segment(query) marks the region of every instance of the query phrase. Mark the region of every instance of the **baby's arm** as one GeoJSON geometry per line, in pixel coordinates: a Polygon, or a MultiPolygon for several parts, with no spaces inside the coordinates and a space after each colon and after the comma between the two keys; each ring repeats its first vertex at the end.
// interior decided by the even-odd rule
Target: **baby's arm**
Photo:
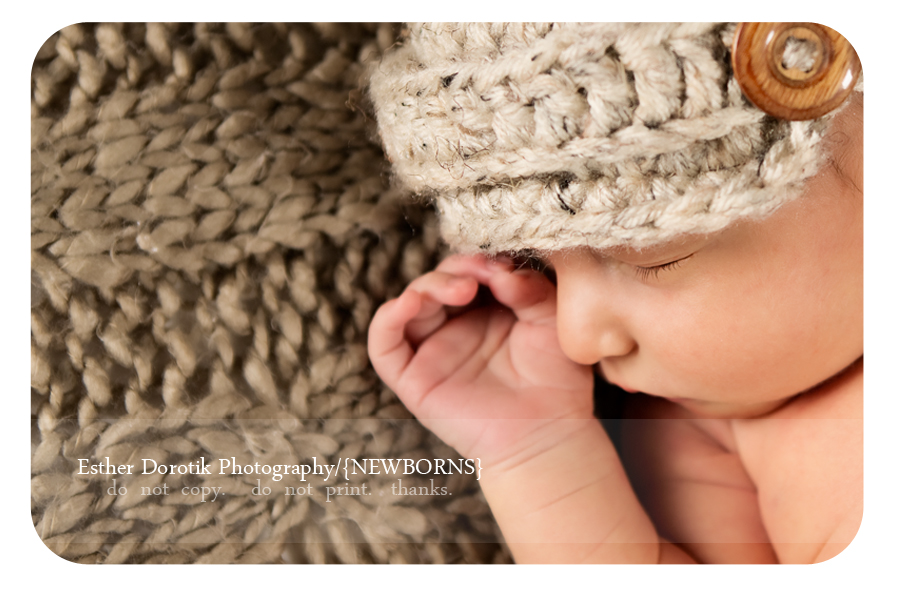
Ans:
{"type": "Polygon", "coordinates": [[[667,562],[687,560],[687,556],[670,544],[661,544],[653,525],[635,497],[614,448],[592,413],[592,375],[589,367],[574,363],[562,353],[557,339],[555,287],[541,274],[526,269],[516,270],[510,262],[455,256],[443,261],[436,270],[417,279],[401,295],[378,310],[370,327],[369,350],[374,368],[419,420],[464,456],[482,459],[482,488],[517,562],[667,562]],[[495,300],[484,306],[470,306],[481,285],[489,289],[495,300]]]}
{"type": "MultiPolygon", "coordinates": [[[[615,451],[599,424],[595,422],[578,430],[561,432],[561,439],[553,444],[541,445],[485,472],[482,478],[482,489],[518,563],[674,563],[693,562],[681,549],[660,539],[646,514],[638,502],[622,469],[615,451]]],[[[548,432],[548,440],[556,437],[556,432],[548,432]]]]}
{"type": "Polygon", "coordinates": [[[732,434],[730,420],[698,418],[683,407],[667,401],[642,395],[629,397],[622,426],[622,458],[636,492],[660,533],[676,543],[699,561],[709,563],[775,563],[777,559],[762,519],[756,485],[745,469],[732,434]]]}

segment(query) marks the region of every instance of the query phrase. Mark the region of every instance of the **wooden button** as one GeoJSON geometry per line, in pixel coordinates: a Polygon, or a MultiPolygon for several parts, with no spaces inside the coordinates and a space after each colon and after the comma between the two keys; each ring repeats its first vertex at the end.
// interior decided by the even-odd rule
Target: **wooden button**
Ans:
{"type": "Polygon", "coordinates": [[[805,120],[817,118],[837,108],[851,93],[861,72],[861,64],[855,51],[848,41],[833,29],[813,23],[741,23],[736,30],[732,48],[732,64],[735,77],[743,93],[756,106],[774,117],[790,120],[805,120]]]}

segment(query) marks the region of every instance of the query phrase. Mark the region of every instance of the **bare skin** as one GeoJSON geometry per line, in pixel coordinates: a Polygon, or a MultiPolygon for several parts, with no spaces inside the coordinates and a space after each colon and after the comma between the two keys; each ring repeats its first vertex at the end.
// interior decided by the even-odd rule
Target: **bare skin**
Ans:
{"type": "Polygon", "coordinates": [[[835,160],[813,178],[803,195],[764,220],[743,222],[712,236],[686,236],[646,251],[573,249],[541,256],[555,272],[556,286],[539,272],[516,268],[510,260],[452,256],[377,311],[370,328],[369,353],[379,375],[423,423],[464,456],[481,458],[483,491],[517,561],[545,563],[764,562],[817,562],[833,557],[850,543],[862,518],[862,100],[860,96],[832,123],[829,138],[835,160]],[[592,367],[634,395],[629,405],[621,460],[592,412],[592,367]],[[472,305],[480,285],[490,290],[494,300],[487,305],[472,305]]]}

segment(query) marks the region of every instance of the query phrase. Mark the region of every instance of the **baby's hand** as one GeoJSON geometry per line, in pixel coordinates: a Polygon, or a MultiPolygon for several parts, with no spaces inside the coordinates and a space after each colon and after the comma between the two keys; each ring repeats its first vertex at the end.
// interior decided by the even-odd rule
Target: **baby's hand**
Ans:
{"type": "Polygon", "coordinates": [[[464,456],[481,458],[483,463],[493,464],[512,457],[526,448],[549,447],[588,420],[592,420],[592,375],[589,367],[574,363],[563,354],[557,338],[555,286],[544,276],[530,269],[516,269],[509,259],[490,260],[484,257],[451,256],[432,271],[414,280],[399,297],[384,304],[372,319],[369,336],[369,354],[376,371],[420,421],[464,456]],[[494,298],[486,306],[473,304],[481,284],[489,289],[494,298]]]}

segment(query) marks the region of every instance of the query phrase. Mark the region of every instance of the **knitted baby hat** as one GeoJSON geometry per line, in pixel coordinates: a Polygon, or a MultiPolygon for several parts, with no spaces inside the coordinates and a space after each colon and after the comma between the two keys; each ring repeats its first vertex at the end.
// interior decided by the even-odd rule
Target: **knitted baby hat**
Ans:
{"type": "Polygon", "coordinates": [[[765,217],[799,192],[820,164],[819,143],[830,116],[792,123],[769,116],[746,101],[731,71],[730,49],[735,30],[734,24],[551,24],[410,24],[402,42],[371,71],[370,89],[385,150],[401,183],[414,192],[434,199],[439,212],[443,237],[455,251],[492,253],[529,249],[552,250],[584,245],[601,248],[619,245],[641,247],[664,241],[678,234],[714,232],[743,217],[765,217]]]}

